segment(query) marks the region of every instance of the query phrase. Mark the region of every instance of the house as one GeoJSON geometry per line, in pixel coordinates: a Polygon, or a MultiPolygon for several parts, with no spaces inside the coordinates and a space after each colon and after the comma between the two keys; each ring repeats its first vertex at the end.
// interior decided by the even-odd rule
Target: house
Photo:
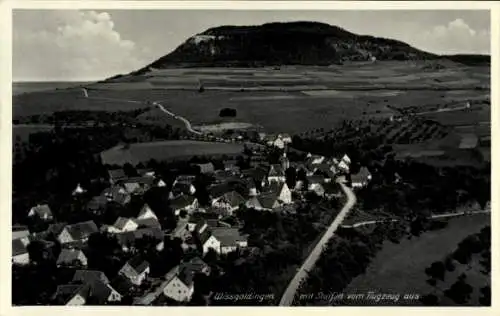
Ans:
{"type": "Polygon", "coordinates": [[[325,157],[320,155],[311,155],[308,159],[308,163],[312,165],[317,165],[323,163],[325,161],[325,157]]]}
{"type": "Polygon", "coordinates": [[[13,239],[12,242],[12,263],[14,264],[21,265],[25,265],[30,263],[30,258],[27,246],[29,243],[24,242],[22,238],[18,238],[20,239],[13,239]]]}
{"type": "Polygon", "coordinates": [[[328,198],[338,197],[342,196],[341,190],[339,184],[335,182],[329,182],[322,185],[324,192],[324,196],[328,198]]]}
{"type": "Polygon", "coordinates": [[[286,144],[292,143],[292,139],[290,135],[286,133],[283,133],[278,136],[282,138],[280,139],[286,144]]]}
{"type": "Polygon", "coordinates": [[[42,220],[47,221],[49,221],[53,219],[53,215],[51,210],[49,206],[46,204],[41,205],[39,204],[38,206],[32,207],[28,213],[28,217],[33,217],[35,216],[42,220]]]}
{"type": "Polygon", "coordinates": [[[83,266],[81,267],[87,266],[87,258],[83,252],[83,251],[75,249],[70,249],[62,248],[56,263],[58,267],[65,266],[69,267],[74,266],[83,266]]]}
{"type": "Polygon", "coordinates": [[[57,237],[58,241],[62,244],[65,244],[75,242],[86,242],[91,234],[99,232],[97,225],[92,221],[85,221],[87,222],[82,222],[70,225],[66,225],[57,237]]]}
{"type": "Polygon", "coordinates": [[[235,172],[228,170],[216,170],[214,174],[215,181],[213,182],[218,183],[222,183],[226,181],[234,176],[235,172]]]}
{"type": "Polygon", "coordinates": [[[278,199],[278,197],[277,193],[273,192],[268,192],[251,198],[246,202],[246,206],[249,208],[253,208],[257,210],[271,210],[280,206],[281,204],[278,199]]]}
{"type": "Polygon", "coordinates": [[[107,197],[104,195],[98,195],[100,196],[95,196],[91,198],[91,199],[87,204],[87,209],[95,213],[97,213],[105,209],[106,206],[108,202],[108,197],[107,197]]]}
{"type": "Polygon", "coordinates": [[[202,232],[199,237],[200,242],[202,247],[202,251],[204,255],[212,248],[215,252],[220,253],[220,249],[221,245],[219,240],[215,237],[212,235],[211,231],[207,229],[202,232]]]}
{"type": "Polygon", "coordinates": [[[234,173],[238,173],[240,172],[240,168],[236,160],[225,160],[224,162],[223,160],[224,171],[228,171],[234,174],[234,173]]]}
{"type": "Polygon", "coordinates": [[[286,154],[286,152],[284,152],[282,156],[281,156],[279,160],[283,171],[285,172],[290,166],[290,162],[286,154]]]}
{"type": "Polygon", "coordinates": [[[57,305],[78,306],[85,305],[90,295],[90,286],[86,284],[70,284],[66,285],[59,285],[57,288],[55,293],[52,298],[54,304],[57,305]]]}
{"type": "Polygon", "coordinates": [[[273,146],[282,149],[285,147],[285,143],[282,138],[281,135],[276,136],[272,136],[270,135],[266,137],[267,139],[266,143],[267,143],[268,146],[273,146]]]}
{"type": "Polygon", "coordinates": [[[225,228],[222,227],[218,228],[212,228],[211,230],[212,236],[219,241],[220,247],[219,254],[226,254],[235,251],[240,248],[244,248],[248,246],[247,240],[247,236],[242,236],[237,228],[225,228]]]}
{"type": "Polygon", "coordinates": [[[229,191],[231,192],[227,192],[220,196],[213,199],[212,202],[212,206],[218,208],[222,209],[226,211],[230,214],[231,214],[239,208],[241,204],[245,203],[245,199],[238,192],[234,191],[229,191]]]}
{"type": "Polygon", "coordinates": [[[19,239],[25,239],[29,240],[30,233],[27,226],[15,225],[13,225],[12,228],[12,240],[19,239]]]}
{"type": "Polygon", "coordinates": [[[349,172],[349,168],[350,168],[348,163],[347,163],[343,160],[339,162],[338,166],[339,170],[344,172],[347,173],[349,172]]]}
{"type": "Polygon", "coordinates": [[[152,210],[148,204],[146,204],[148,203],[144,204],[139,213],[137,216],[137,220],[140,220],[149,218],[158,219],[156,215],[152,210]]]}
{"type": "Polygon", "coordinates": [[[72,280],[72,284],[83,284],[89,286],[89,297],[87,300],[87,305],[91,300],[94,305],[100,305],[104,304],[108,302],[116,302],[121,301],[122,295],[115,290],[110,284],[109,280],[104,273],[100,271],[90,270],[76,270],[72,280]]]}
{"type": "Polygon", "coordinates": [[[196,164],[196,166],[200,168],[200,173],[205,174],[213,174],[215,170],[213,163],[209,162],[210,163],[196,164]]]}
{"type": "Polygon", "coordinates": [[[137,286],[141,285],[143,281],[147,278],[147,276],[150,272],[150,266],[148,262],[143,259],[139,256],[135,256],[135,257],[131,259],[120,269],[119,274],[124,276],[130,280],[132,284],[137,286]]]}
{"type": "Polygon", "coordinates": [[[253,197],[251,196],[256,196],[258,193],[255,183],[254,179],[250,177],[245,178],[241,179],[242,185],[244,185],[246,189],[247,193],[247,196],[253,197]]]}
{"type": "Polygon", "coordinates": [[[175,198],[175,196],[184,195],[191,195],[195,194],[196,190],[195,186],[190,182],[175,182],[172,188],[172,193],[175,198]]]}
{"type": "Polygon", "coordinates": [[[281,165],[279,164],[273,164],[272,166],[271,164],[267,177],[267,181],[270,182],[275,181],[279,182],[283,182],[286,180],[285,173],[281,165]]]}
{"type": "Polygon", "coordinates": [[[194,272],[194,274],[201,274],[210,275],[211,271],[211,269],[209,265],[203,261],[200,257],[197,256],[192,258],[187,262],[182,263],[182,266],[194,272]]]}
{"type": "Polygon", "coordinates": [[[153,169],[145,168],[140,168],[142,169],[137,169],[137,174],[142,177],[155,177],[155,171],[153,169]]]}
{"type": "Polygon", "coordinates": [[[174,211],[175,215],[178,216],[183,209],[189,213],[195,210],[198,206],[198,202],[196,198],[190,195],[180,195],[170,201],[170,206],[174,211]]]}
{"type": "Polygon", "coordinates": [[[324,189],[323,185],[325,182],[325,177],[321,175],[315,175],[307,177],[308,186],[308,190],[311,191],[315,192],[317,195],[322,196],[324,195],[324,189]]]}
{"type": "Polygon", "coordinates": [[[124,187],[114,185],[109,188],[106,188],[102,193],[102,195],[106,197],[107,201],[111,202],[111,201],[124,205],[130,202],[131,198],[130,192],[129,194],[124,187]]]}
{"type": "Polygon", "coordinates": [[[79,182],[74,190],[73,189],[72,195],[75,196],[80,195],[86,192],[86,190],[81,187],[81,186],[79,182]]]}
{"type": "Polygon", "coordinates": [[[128,178],[124,170],[122,169],[111,169],[113,170],[108,170],[109,182],[113,185],[118,183],[128,178]]]}
{"type": "Polygon", "coordinates": [[[134,289],[135,285],[131,283],[131,281],[126,277],[122,275],[118,274],[109,284],[111,288],[115,289],[122,297],[130,294],[130,292],[134,289]]]}
{"type": "Polygon", "coordinates": [[[187,269],[180,267],[181,266],[176,266],[167,273],[165,277],[166,282],[164,283],[163,294],[167,297],[176,301],[181,302],[187,302],[191,300],[194,290],[193,273],[187,269]]]}
{"type": "Polygon", "coordinates": [[[92,270],[76,270],[73,276],[72,282],[81,282],[83,283],[98,280],[104,283],[109,283],[109,279],[106,276],[102,271],[92,270]]]}
{"type": "Polygon", "coordinates": [[[156,228],[161,229],[161,225],[157,218],[143,218],[141,219],[134,219],[134,221],[137,225],[137,227],[138,229],[143,228],[156,228]]]}
{"type": "Polygon", "coordinates": [[[367,167],[364,167],[364,166],[360,168],[359,172],[355,174],[351,174],[351,186],[354,187],[365,187],[372,178],[372,176],[367,167]]]}
{"type": "Polygon", "coordinates": [[[174,185],[178,183],[192,183],[195,181],[196,177],[195,175],[185,174],[180,174],[182,175],[178,175],[174,181],[173,184],[174,185]]]}
{"type": "Polygon", "coordinates": [[[341,160],[342,161],[343,161],[348,165],[352,164],[351,163],[351,160],[349,156],[346,154],[345,153],[341,160]]]}
{"type": "Polygon", "coordinates": [[[164,235],[163,231],[159,228],[146,227],[148,228],[141,228],[134,231],[125,232],[117,234],[116,235],[117,240],[119,244],[122,248],[122,250],[126,252],[131,251],[135,248],[135,244],[136,240],[143,238],[147,236],[153,238],[157,241],[156,250],[159,251],[163,250],[164,245],[163,241],[164,235]]]}
{"type": "Polygon", "coordinates": [[[138,195],[143,194],[152,187],[153,187],[155,183],[155,179],[151,177],[147,176],[145,177],[132,177],[122,181],[122,185],[125,190],[128,194],[133,194],[138,195]]]}
{"type": "Polygon", "coordinates": [[[292,203],[292,195],[290,190],[286,182],[271,182],[270,186],[269,187],[269,191],[275,193],[277,197],[277,200],[282,204],[287,204],[292,203]]]}
{"type": "Polygon", "coordinates": [[[108,227],[108,232],[111,233],[118,233],[137,230],[136,229],[138,228],[138,224],[134,220],[130,218],[118,217],[114,224],[108,227]]]}

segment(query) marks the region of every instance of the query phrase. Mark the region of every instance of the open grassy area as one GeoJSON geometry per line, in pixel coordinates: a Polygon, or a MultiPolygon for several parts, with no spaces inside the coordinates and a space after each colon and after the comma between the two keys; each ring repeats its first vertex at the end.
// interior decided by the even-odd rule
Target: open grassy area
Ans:
{"type": "Polygon", "coordinates": [[[242,153],[243,149],[243,144],[239,143],[220,143],[183,140],[177,141],[164,141],[132,144],[127,148],[122,145],[116,146],[101,153],[101,158],[104,164],[115,165],[121,165],[128,163],[135,165],[141,162],[145,163],[152,159],[159,161],[168,160],[172,160],[197,156],[207,155],[211,156],[226,155],[237,155],[242,153]]]}
{"type": "MultiPolygon", "coordinates": [[[[371,263],[364,274],[357,277],[349,284],[345,291],[347,293],[367,293],[371,291],[379,293],[398,293],[402,295],[411,293],[422,295],[432,292],[433,288],[426,282],[427,278],[425,270],[432,262],[442,260],[445,255],[454,251],[458,243],[471,234],[477,233],[485,226],[490,224],[490,215],[475,215],[450,219],[447,227],[440,230],[426,232],[420,236],[410,240],[404,239],[398,244],[387,241],[371,263]]],[[[400,300],[397,304],[420,305],[417,300],[400,300]]]]}
{"type": "MultiPolygon", "coordinates": [[[[429,69],[425,63],[403,62],[350,63],[340,66],[289,66],[278,69],[268,68],[196,68],[155,70],[142,76],[123,78],[113,83],[102,83],[90,84],[90,96],[114,99],[144,101],[160,101],[169,110],[190,120],[193,125],[209,124],[217,121],[220,109],[226,107],[237,109],[237,121],[261,126],[269,133],[280,132],[297,133],[317,128],[330,129],[343,119],[357,119],[361,117],[388,117],[396,113],[395,109],[427,106],[436,107],[454,103],[460,104],[469,99],[484,98],[489,95],[489,67],[470,67],[451,63],[441,70],[429,69]],[[198,92],[201,83],[205,88],[204,92],[198,92]]],[[[16,96],[14,100],[14,116],[19,115],[39,114],[67,109],[95,109],[112,111],[127,110],[144,106],[143,104],[99,99],[84,99],[80,89],[71,89],[16,96]]],[[[449,112],[431,119],[466,122],[490,119],[484,113],[473,113],[449,112]]],[[[138,119],[158,124],[165,124],[164,113],[152,111],[143,115],[138,119]]]]}

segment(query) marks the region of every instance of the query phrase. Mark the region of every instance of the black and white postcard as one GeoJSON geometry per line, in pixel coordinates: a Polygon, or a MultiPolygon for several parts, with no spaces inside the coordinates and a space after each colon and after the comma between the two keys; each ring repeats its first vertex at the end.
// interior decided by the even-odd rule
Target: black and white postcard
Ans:
{"type": "Polygon", "coordinates": [[[270,7],[259,1],[219,5],[158,2],[96,1],[94,7],[85,2],[53,1],[48,5],[35,1],[28,4],[7,2],[12,45],[11,80],[8,110],[2,108],[4,152],[12,155],[2,181],[5,238],[12,237],[12,250],[3,257],[11,282],[9,306],[90,306],[106,308],[260,306],[321,307],[336,313],[339,307],[435,307],[492,307],[492,191],[492,107],[493,47],[491,23],[495,4],[450,4],[437,10],[432,3],[402,4],[395,9],[383,4],[356,8],[338,3],[320,8],[313,3],[279,2],[270,7]]]}

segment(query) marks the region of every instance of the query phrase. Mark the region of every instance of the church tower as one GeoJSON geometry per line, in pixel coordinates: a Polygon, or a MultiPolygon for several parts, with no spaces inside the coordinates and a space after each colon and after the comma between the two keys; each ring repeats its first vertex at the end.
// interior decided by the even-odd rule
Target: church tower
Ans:
{"type": "Polygon", "coordinates": [[[287,157],[286,152],[287,151],[284,151],[282,157],[281,156],[280,161],[283,171],[285,171],[290,167],[290,163],[287,157]]]}

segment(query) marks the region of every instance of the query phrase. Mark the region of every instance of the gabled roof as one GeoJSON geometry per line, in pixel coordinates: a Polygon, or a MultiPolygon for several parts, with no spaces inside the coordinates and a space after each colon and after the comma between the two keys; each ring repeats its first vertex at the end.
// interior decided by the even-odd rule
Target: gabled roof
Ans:
{"type": "Polygon", "coordinates": [[[79,240],[84,239],[88,237],[93,233],[95,233],[99,231],[97,226],[94,221],[90,220],[90,221],[81,222],[76,224],[68,225],[65,228],[74,240],[79,240]]]}
{"type": "Polygon", "coordinates": [[[285,182],[281,182],[271,181],[270,185],[269,186],[269,193],[276,193],[277,195],[281,193],[286,184],[285,182]]]}
{"type": "Polygon", "coordinates": [[[122,295],[127,295],[130,291],[130,290],[134,288],[134,284],[126,277],[120,274],[119,274],[110,282],[110,286],[122,295]]]}
{"type": "Polygon", "coordinates": [[[46,204],[42,204],[44,205],[38,205],[32,208],[31,210],[38,216],[42,218],[45,217],[52,217],[52,213],[49,206],[46,204]]]}
{"type": "Polygon", "coordinates": [[[139,217],[140,217],[144,215],[148,212],[151,212],[156,215],[150,206],[146,203],[145,203],[139,212],[140,213],[136,216],[139,217]]]}
{"type": "Polygon", "coordinates": [[[196,178],[196,176],[194,175],[181,174],[176,177],[175,182],[177,182],[192,183],[196,178]]]}
{"type": "Polygon", "coordinates": [[[83,283],[85,283],[92,282],[97,280],[102,282],[106,284],[110,282],[104,273],[105,272],[94,270],[76,270],[72,280],[74,282],[79,281],[83,283]]]}
{"type": "Polygon", "coordinates": [[[230,191],[230,192],[225,193],[221,198],[228,203],[233,207],[239,206],[241,204],[245,202],[245,200],[238,192],[234,191],[230,191]]]}
{"type": "Polygon", "coordinates": [[[134,221],[138,226],[138,228],[143,228],[147,227],[152,228],[161,228],[161,224],[159,222],[156,218],[146,218],[142,219],[134,219],[134,221]]]}
{"type": "Polygon", "coordinates": [[[194,271],[190,269],[185,267],[181,267],[179,272],[177,276],[179,280],[183,282],[187,287],[191,287],[193,285],[194,275],[194,271]]]}
{"type": "Polygon", "coordinates": [[[193,186],[193,184],[189,182],[178,182],[173,185],[172,190],[173,192],[178,193],[186,194],[190,194],[191,189],[193,186]]]}
{"type": "Polygon", "coordinates": [[[150,266],[149,263],[140,256],[136,256],[127,261],[127,262],[130,267],[131,267],[139,274],[143,273],[146,269],[150,266]]]}
{"type": "Polygon", "coordinates": [[[271,209],[274,207],[278,197],[276,193],[274,192],[268,192],[270,193],[262,194],[257,197],[260,204],[263,208],[267,209],[271,209]]]}
{"type": "Polygon", "coordinates": [[[57,260],[57,264],[70,264],[77,260],[79,255],[82,254],[84,255],[82,251],[80,250],[74,249],[70,249],[63,248],[61,251],[57,260]]]}
{"type": "Polygon", "coordinates": [[[104,195],[96,196],[92,197],[92,198],[87,204],[87,208],[91,210],[98,210],[106,206],[107,202],[108,202],[107,197],[103,194],[104,195]]]}
{"type": "Polygon", "coordinates": [[[236,228],[232,228],[219,227],[215,228],[212,228],[212,234],[216,239],[220,241],[222,247],[223,246],[236,246],[237,242],[246,241],[247,241],[247,237],[240,234],[239,230],[236,228]]]}
{"type": "Polygon", "coordinates": [[[282,166],[278,164],[274,164],[272,165],[271,166],[268,175],[268,177],[275,176],[284,176],[284,172],[282,166]]]}
{"type": "Polygon", "coordinates": [[[53,296],[53,300],[59,303],[65,304],[78,294],[84,298],[86,301],[90,294],[90,286],[86,284],[68,284],[66,285],[59,285],[56,290],[55,294],[53,296]]]}
{"type": "Polygon", "coordinates": [[[27,253],[28,251],[26,245],[23,243],[21,239],[13,239],[12,242],[12,256],[15,256],[27,253]]]}
{"type": "Polygon", "coordinates": [[[368,180],[371,175],[371,174],[367,168],[365,167],[361,167],[358,173],[354,174],[351,174],[351,181],[354,182],[364,182],[368,180]]]}
{"type": "Polygon", "coordinates": [[[177,197],[176,197],[170,201],[170,205],[173,210],[184,208],[188,206],[193,204],[196,199],[195,197],[188,195],[181,195],[177,197]]]}
{"type": "Polygon", "coordinates": [[[113,226],[121,230],[125,228],[126,224],[130,221],[134,221],[133,219],[122,217],[118,217],[113,226]]]}
{"type": "Polygon", "coordinates": [[[140,239],[146,236],[152,237],[160,241],[164,239],[164,234],[160,228],[155,228],[147,227],[149,228],[144,228],[133,231],[125,232],[117,234],[116,235],[118,243],[122,246],[127,246],[128,244],[132,244],[138,239],[140,239]]]}

